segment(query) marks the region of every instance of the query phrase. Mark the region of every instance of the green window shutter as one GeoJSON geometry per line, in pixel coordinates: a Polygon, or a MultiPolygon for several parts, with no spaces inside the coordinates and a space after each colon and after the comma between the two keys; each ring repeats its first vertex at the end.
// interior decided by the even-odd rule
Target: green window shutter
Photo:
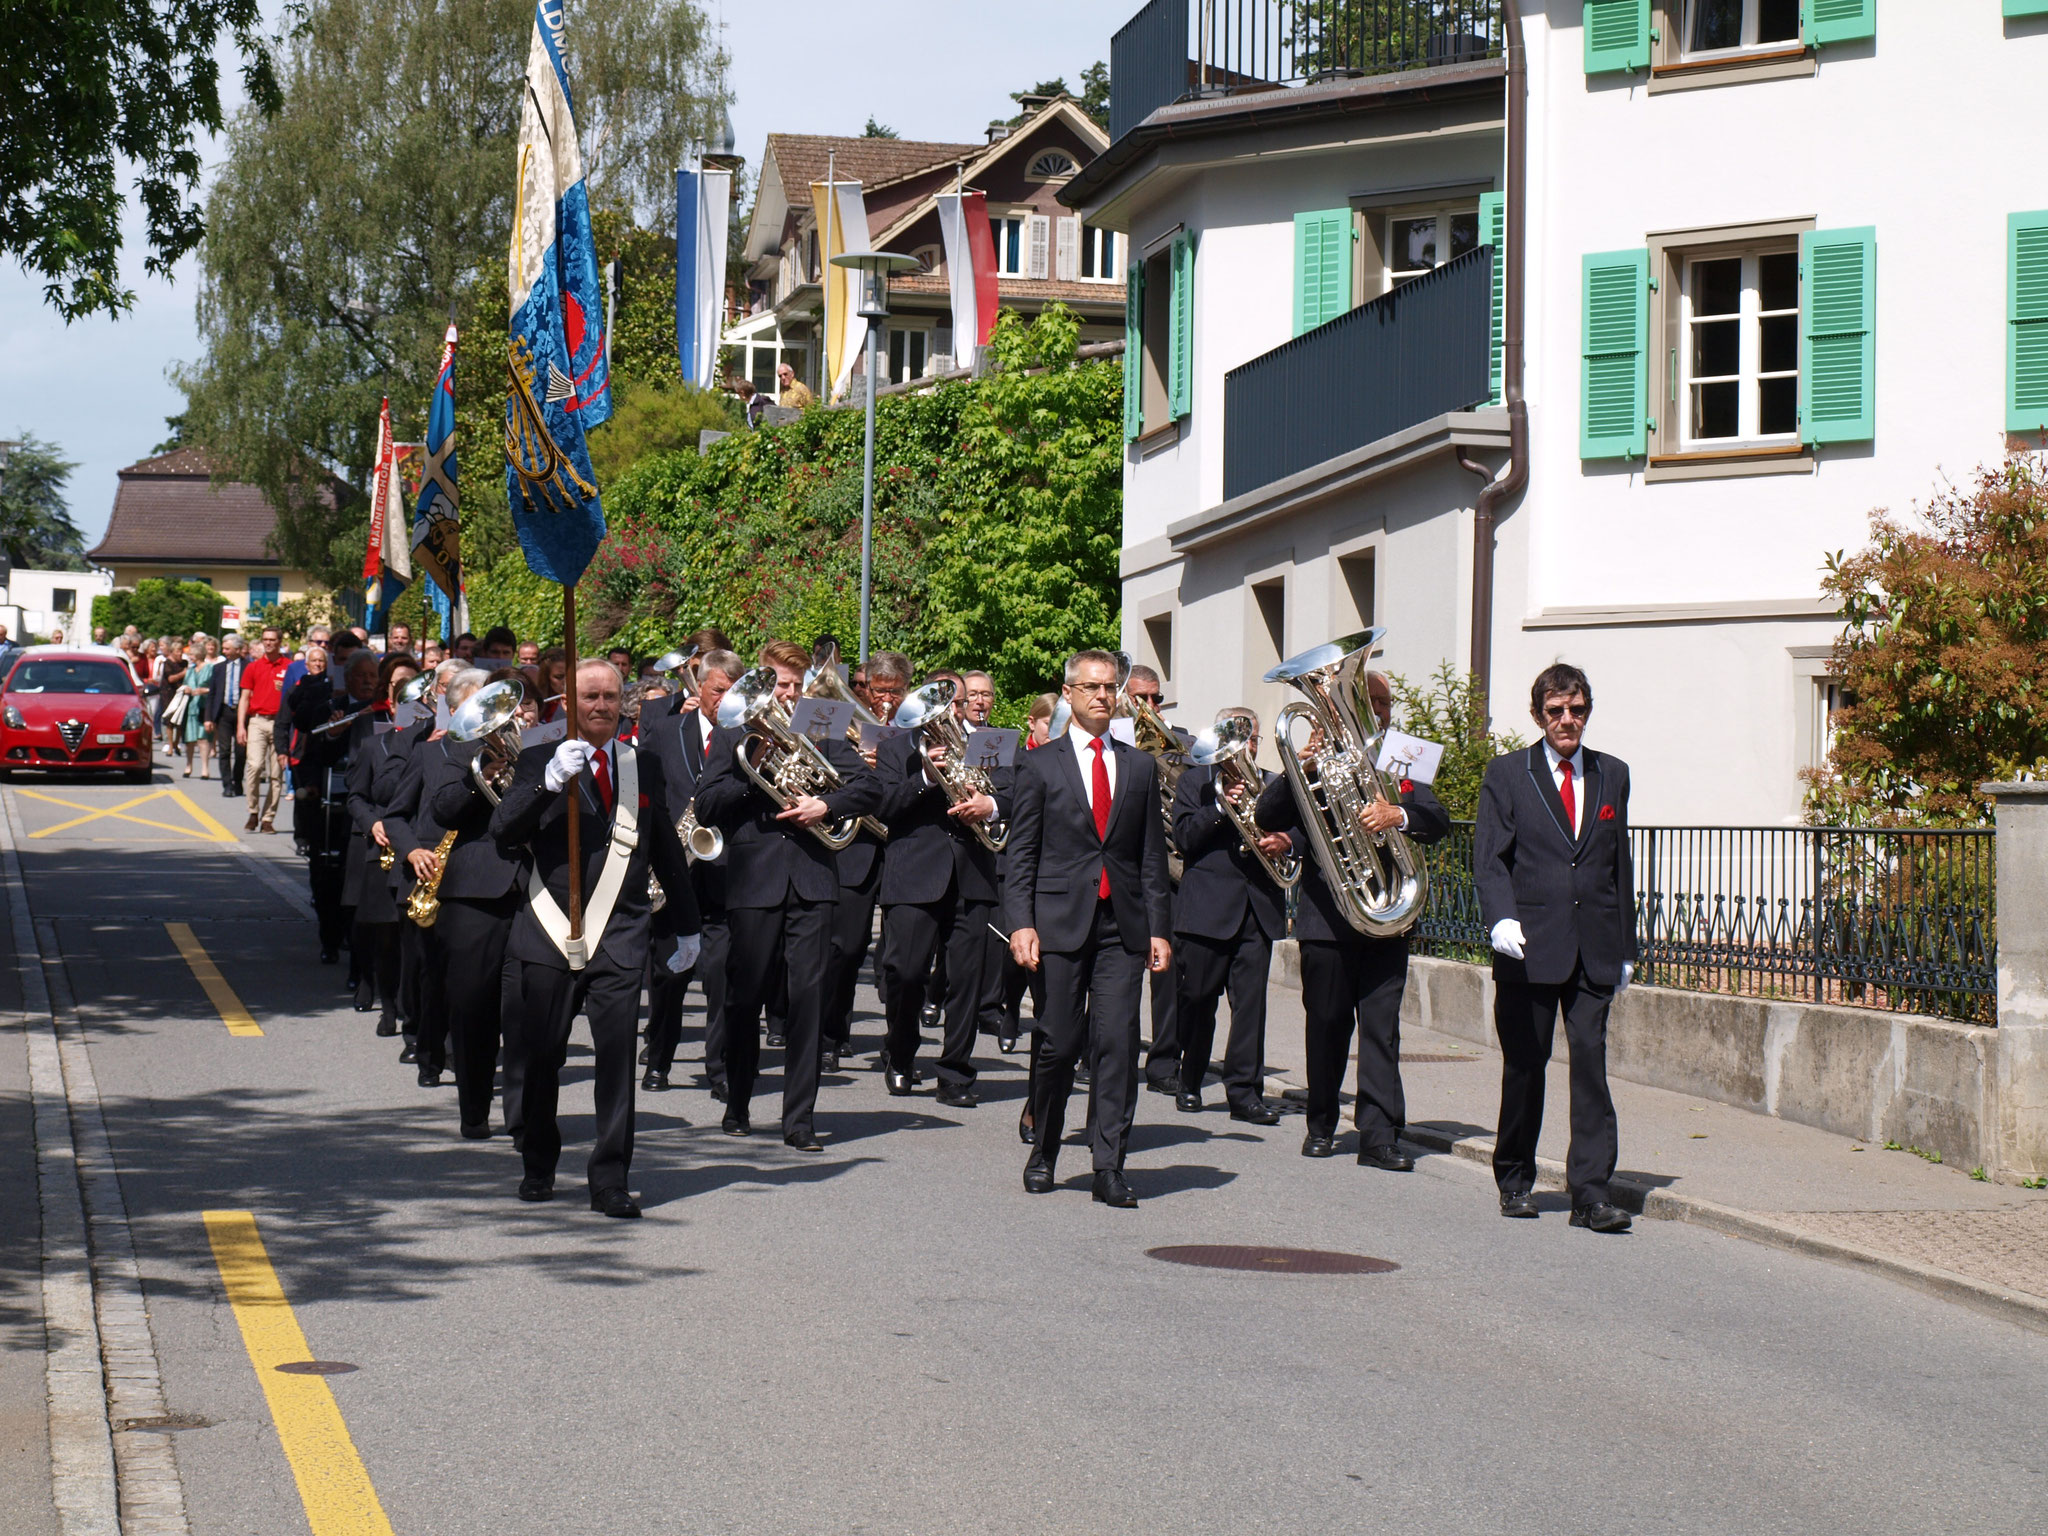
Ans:
{"type": "Polygon", "coordinates": [[[1293,335],[1300,335],[1347,311],[1351,306],[1352,252],[1352,216],[1349,208],[1300,213],[1295,216],[1296,275],[1293,335]]]}
{"type": "Polygon", "coordinates": [[[1805,232],[1800,243],[1801,304],[1800,413],[1803,441],[1809,444],[1868,441],[1874,437],[1874,292],[1875,232],[1868,228],[1805,232]]]}
{"type": "Polygon", "coordinates": [[[2042,15],[2048,15],[2048,0],[2004,0],[2003,16],[2007,18],[2018,18],[2042,15]]]}
{"type": "Polygon", "coordinates": [[[1651,0],[1585,0],[1583,19],[1585,71],[1588,75],[1620,71],[1647,71],[1650,65],[1651,25],[1651,0]]]}
{"type": "Polygon", "coordinates": [[[1803,24],[1804,41],[1811,46],[1873,38],[1875,30],[1875,0],[1805,0],[1803,24]]]}
{"type": "Polygon", "coordinates": [[[2048,211],[2012,214],[2009,218],[2009,323],[2006,430],[2032,433],[2048,427],[2048,211]]]}
{"type": "Polygon", "coordinates": [[[1194,241],[1192,235],[1184,233],[1175,237],[1171,253],[1171,299],[1170,310],[1168,414],[1172,420],[1190,415],[1192,407],[1192,353],[1194,241]]]}
{"type": "Polygon", "coordinates": [[[1647,249],[1636,249],[1585,256],[1583,260],[1583,336],[1581,458],[1589,460],[1644,457],[1646,450],[1647,343],[1649,262],[1647,249]]]}
{"type": "Polygon", "coordinates": [[[1126,346],[1123,359],[1124,401],[1124,433],[1126,441],[1137,438],[1143,430],[1142,389],[1143,336],[1142,331],[1144,269],[1142,262],[1134,262],[1127,269],[1126,288],[1126,346]]]}
{"type": "Polygon", "coordinates": [[[1478,212],[1480,242],[1493,248],[1490,309],[1490,402],[1497,405],[1502,403],[1504,390],[1503,357],[1505,272],[1505,196],[1500,191],[1480,195],[1478,212]]]}

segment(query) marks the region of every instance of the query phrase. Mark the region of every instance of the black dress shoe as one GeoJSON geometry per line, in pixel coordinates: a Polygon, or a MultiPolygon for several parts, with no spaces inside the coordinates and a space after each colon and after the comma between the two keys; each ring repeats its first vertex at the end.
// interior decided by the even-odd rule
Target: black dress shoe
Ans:
{"type": "Polygon", "coordinates": [[[1093,1176],[1092,1200],[1117,1208],[1129,1209],[1137,1207],[1138,1201],[1119,1171],[1110,1169],[1097,1171],[1093,1176]]]}
{"type": "Polygon", "coordinates": [[[402,1050],[399,1059],[402,1064],[413,1064],[417,1059],[416,1042],[408,1036],[402,1050]]]}
{"type": "Polygon", "coordinates": [[[642,1215],[641,1208],[624,1189],[613,1187],[590,1190],[590,1208],[610,1218],[627,1219],[637,1219],[642,1215]]]}
{"type": "Polygon", "coordinates": [[[509,1132],[514,1152],[523,1152],[525,1136],[523,1130],[510,1130],[509,1132]]]}
{"type": "Polygon", "coordinates": [[[647,1064],[650,1058],[651,1050],[651,1045],[643,1045],[640,1051],[637,1059],[637,1063],[643,1066],[647,1064]]]}
{"type": "Polygon", "coordinates": [[[330,965],[338,963],[340,955],[339,948],[332,946],[323,946],[320,957],[321,963],[330,965]]]}
{"type": "Polygon", "coordinates": [[[1540,1215],[1532,1191],[1516,1191],[1502,1190],[1499,1197],[1500,1211],[1504,1217],[1523,1219],[1535,1219],[1540,1215]]]}
{"type": "Polygon", "coordinates": [[[1201,1113],[1204,1108],[1203,1100],[1199,1092],[1180,1092],[1176,1098],[1176,1109],[1183,1113],[1201,1113]]]}
{"type": "Polygon", "coordinates": [[[1018,1128],[1020,1140],[1024,1145],[1035,1145],[1037,1139],[1034,1125],[1031,1121],[1028,1110],[1019,1117],[1018,1128]]]}
{"type": "Polygon", "coordinates": [[[714,1100],[721,1103],[728,1102],[728,1092],[727,1085],[722,1082],[714,1082],[709,1085],[709,1091],[714,1100]]]}
{"type": "Polygon", "coordinates": [[[838,1073],[840,1069],[840,1053],[837,1044],[827,1044],[821,1048],[820,1063],[820,1073],[838,1073]]]}
{"type": "Polygon", "coordinates": [[[1147,1091],[1167,1095],[1177,1095],[1179,1091],[1179,1084],[1177,1079],[1148,1079],[1146,1085],[1147,1091]]]}
{"type": "Polygon", "coordinates": [[[997,1038],[999,1053],[1004,1054],[1013,1054],[1017,1048],[1017,1037],[1013,1035],[1003,1035],[999,1034],[997,1038]]]}
{"type": "Polygon", "coordinates": [[[367,996],[358,988],[354,1000],[354,1011],[361,1013],[368,1013],[377,1011],[379,1006],[374,993],[367,996]]]}
{"type": "Polygon", "coordinates": [[[810,1128],[804,1128],[784,1134],[785,1145],[794,1150],[809,1153],[818,1153],[824,1150],[823,1145],[810,1128]]]}
{"type": "Polygon", "coordinates": [[[527,1176],[521,1180],[518,1190],[518,1197],[521,1201],[538,1203],[552,1200],[554,1192],[552,1181],[532,1176],[527,1176]]]}
{"type": "Polygon", "coordinates": [[[1573,1206],[1568,1224],[1603,1233],[1621,1233],[1629,1230],[1632,1220],[1629,1213],[1610,1203],[1597,1202],[1582,1206],[1573,1206]]]}
{"type": "Polygon", "coordinates": [[[492,1135],[491,1125],[487,1121],[482,1123],[462,1123],[460,1127],[461,1134],[464,1139],[477,1140],[490,1139],[492,1135]]]}
{"type": "Polygon", "coordinates": [[[644,1074],[641,1084],[643,1090],[653,1092],[668,1091],[671,1086],[668,1074],[651,1068],[644,1074]]]}
{"type": "Polygon", "coordinates": [[[1281,1119],[1280,1112],[1267,1101],[1259,1099],[1245,1104],[1232,1106],[1230,1116],[1232,1120],[1267,1126],[1278,1125],[1281,1119]]]}
{"type": "Polygon", "coordinates": [[[1415,1167],[1415,1159],[1401,1150],[1397,1144],[1389,1143],[1367,1147],[1361,1147],[1357,1155],[1357,1161],[1360,1166],[1369,1166],[1392,1172],[1412,1172],[1415,1167]]]}
{"type": "Polygon", "coordinates": [[[1084,1087],[1089,1086],[1092,1080],[1092,1071],[1086,1064],[1077,1064],[1074,1070],[1073,1082],[1078,1086],[1084,1087]]]}
{"type": "Polygon", "coordinates": [[[921,1030],[929,1031],[937,1028],[941,1020],[941,1010],[938,1004],[928,1002],[921,1007],[919,1021],[921,1030]]]}
{"type": "Polygon", "coordinates": [[[418,1086],[425,1088],[438,1088],[441,1084],[441,1068],[430,1063],[419,1065],[417,1077],[418,1086]]]}
{"type": "Polygon", "coordinates": [[[911,1073],[890,1068],[885,1070],[885,1082],[890,1096],[909,1096],[913,1090],[913,1082],[911,1073]]]}
{"type": "Polygon", "coordinates": [[[742,1137],[752,1134],[749,1119],[729,1114],[722,1119],[722,1131],[729,1136],[742,1137]]]}
{"type": "Polygon", "coordinates": [[[1311,1132],[1306,1135],[1301,1148],[1301,1156],[1314,1158],[1327,1158],[1333,1156],[1336,1150],[1334,1136],[1311,1132]]]}
{"type": "Polygon", "coordinates": [[[771,1049],[780,1049],[786,1045],[786,1038],[783,1034],[770,1032],[766,1037],[766,1046],[771,1049]]]}
{"type": "Polygon", "coordinates": [[[380,1018],[374,1033],[379,1037],[396,1037],[399,1033],[399,1025],[395,1017],[385,1016],[380,1018]]]}
{"type": "Polygon", "coordinates": [[[1056,1188],[1056,1180],[1053,1163],[1042,1154],[1035,1153],[1027,1162],[1023,1175],[1024,1191],[1033,1194],[1053,1193],[1056,1188]]]}
{"type": "Polygon", "coordinates": [[[967,1085],[954,1086],[942,1084],[936,1092],[936,1103],[942,1106],[967,1109],[978,1107],[980,1100],[972,1087],[967,1085]]]}

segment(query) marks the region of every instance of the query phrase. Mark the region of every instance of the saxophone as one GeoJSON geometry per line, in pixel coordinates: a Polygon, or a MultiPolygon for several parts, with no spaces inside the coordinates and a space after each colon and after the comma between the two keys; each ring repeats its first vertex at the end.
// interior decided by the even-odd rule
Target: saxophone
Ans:
{"type": "Polygon", "coordinates": [[[421,929],[429,929],[437,922],[439,910],[438,892],[446,867],[446,861],[459,833],[452,830],[445,833],[433,851],[435,866],[431,875],[419,881],[406,901],[405,916],[421,929]]]}

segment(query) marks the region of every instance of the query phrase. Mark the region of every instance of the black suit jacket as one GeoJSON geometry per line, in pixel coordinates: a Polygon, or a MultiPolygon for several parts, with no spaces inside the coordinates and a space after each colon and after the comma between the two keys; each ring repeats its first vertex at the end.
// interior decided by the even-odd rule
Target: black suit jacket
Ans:
{"type": "MultiPolygon", "coordinates": [[[[586,904],[595,890],[609,851],[612,816],[603,808],[593,776],[587,771],[561,793],[545,788],[544,774],[558,744],[545,742],[520,753],[512,781],[490,819],[490,832],[505,857],[514,858],[523,850],[558,905],[567,912],[570,869],[567,838],[569,794],[580,796],[579,842],[586,904]]],[[[638,839],[627,864],[618,896],[595,951],[625,972],[639,974],[647,964],[652,913],[648,879],[650,868],[667,894],[673,933],[695,935],[700,927],[685,854],[675,828],[659,758],[638,753],[638,839]]],[[[542,929],[529,901],[517,912],[508,941],[507,958],[567,970],[567,961],[542,929]]]]}
{"type": "Polygon", "coordinates": [[[526,866],[522,855],[505,851],[490,834],[493,807],[470,773],[481,742],[458,742],[446,737],[423,744],[416,753],[419,766],[415,778],[421,810],[438,837],[453,830],[458,836],[445,861],[439,893],[445,897],[487,902],[524,888],[526,866]]]}
{"type": "MultiPolygon", "coordinates": [[[[1238,936],[1248,905],[1261,933],[1271,942],[1286,936],[1286,897],[1256,856],[1246,849],[1235,825],[1217,802],[1214,769],[1190,766],[1178,782],[1173,812],[1174,840],[1185,864],[1174,915],[1174,932],[1225,942],[1238,936]]],[[[1295,830],[1290,837],[1298,853],[1306,848],[1305,834],[1295,830]]],[[[1269,773],[1264,778],[1269,785],[1278,777],[1269,773]]]]}
{"type": "Polygon", "coordinates": [[[1495,954],[1495,967],[1525,967],[1530,983],[1561,985],[1582,962],[1587,978],[1602,987],[1618,983],[1622,963],[1637,960],[1632,859],[1628,823],[1628,766],[1618,758],[1584,748],[1584,783],[1577,786],[1581,815],[1579,835],[1573,838],[1541,741],[1527,749],[1495,758],[1484,775],[1475,831],[1474,870],[1485,926],[1510,918],[1519,921],[1525,937],[1523,962],[1495,954]]]}
{"type": "Polygon", "coordinates": [[[240,669],[246,667],[249,658],[245,655],[231,662],[223,656],[214,668],[201,704],[202,721],[209,728],[215,725],[226,710],[228,719],[232,723],[235,710],[226,703],[226,688],[230,666],[237,668],[236,677],[239,685],[240,669]]]}
{"type": "MultiPolygon", "coordinates": [[[[949,813],[950,802],[944,790],[927,780],[915,732],[886,740],[878,750],[876,771],[882,786],[882,817],[890,831],[881,880],[880,900],[885,904],[941,902],[956,888],[961,901],[993,903],[999,900],[997,857],[974,832],[949,813]]],[[[999,818],[1007,816],[1013,795],[1013,769],[995,769],[989,775],[999,818]]]]}
{"type": "Polygon", "coordinates": [[[1143,955],[1151,938],[1169,938],[1171,894],[1155,758],[1126,744],[1111,741],[1117,769],[1107,836],[1099,836],[1070,733],[1026,754],[1016,768],[1004,888],[1004,923],[1009,930],[1036,929],[1043,950],[1069,953],[1085,946],[1092,924],[1101,874],[1108,869],[1112,905],[1124,949],[1143,955]]]}
{"type": "MultiPolygon", "coordinates": [[[[1361,933],[1345,917],[1322,874],[1320,863],[1309,851],[1298,893],[1294,935],[1300,941],[1365,943],[1382,942],[1406,943],[1406,935],[1382,941],[1361,933]]],[[[1402,779],[1398,798],[1407,813],[1406,837],[1425,845],[1440,840],[1449,831],[1449,817],[1429,786],[1402,779]]],[[[1301,835],[1304,852],[1309,849],[1300,808],[1289,781],[1276,776],[1261,794],[1255,814],[1257,825],[1268,830],[1282,830],[1301,835]]]]}
{"type": "MultiPolygon", "coordinates": [[[[726,835],[726,901],[729,908],[765,909],[781,906],[792,897],[807,902],[835,901],[840,883],[835,856],[809,830],[776,819],[778,807],[737,764],[736,752],[748,739],[744,728],[715,728],[710,761],[697,787],[696,804],[699,823],[716,827],[726,835]]],[[[856,751],[842,739],[823,743],[827,758],[842,777],[841,787],[823,797],[833,823],[880,809],[881,784],[856,751]]]]}

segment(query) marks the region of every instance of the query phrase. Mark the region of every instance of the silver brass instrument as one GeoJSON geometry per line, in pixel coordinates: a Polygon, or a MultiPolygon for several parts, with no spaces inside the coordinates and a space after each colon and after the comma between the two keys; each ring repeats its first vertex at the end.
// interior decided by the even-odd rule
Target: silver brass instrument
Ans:
{"type": "Polygon", "coordinates": [[[421,701],[433,685],[436,671],[428,669],[418,673],[399,686],[393,696],[393,704],[407,704],[421,701]]]}
{"type": "Polygon", "coordinates": [[[702,663],[697,660],[701,648],[693,643],[686,650],[672,651],[663,655],[653,663],[653,672],[672,676],[687,697],[700,692],[702,663]]]}
{"type": "MultiPolygon", "coordinates": [[[[952,804],[957,805],[978,795],[994,796],[992,782],[986,771],[967,762],[967,735],[952,707],[958,686],[949,678],[939,678],[914,690],[897,709],[894,724],[918,733],[920,759],[952,804]],[[945,762],[934,763],[932,753],[937,748],[944,748],[945,762]]],[[[979,841],[993,852],[1001,852],[1007,843],[1008,826],[1000,817],[990,821],[969,824],[979,841]]]]}
{"type": "Polygon", "coordinates": [[[1289,682],[1307,697],[1282,707],[1276,721],[1275,744],[1300,807],[1313,854],[1347,921],[1361,934],[1387,938],[1405,933],[1419,919],[1427,896],[1427,872],[1416,847],[1399,829],[1373,834],[1363,827],[1362,816],[1373,799],[1399,804],[1398,788],[1389,784],[1377,766],[1382,734],[1367,687],[1367,662],[1386,631],[1376,628],[1351,641],[1328,644],[1286,660],[1264,675],[1267,682],[1289,682]],[[1299,718],[1320,734],[1320,747],[1311,758],[1294,748],[1289,726],[1299,718]]]}
{"type": "Polygon", "coordinates": [[[837,700],[852,705],[853,715],[847,734],[848,742],[859,749],[862,724],[880,725],[884,723],[852,693],[839,671],[838,649],[836,641],[825,637],[814,646],[812,666],[805,674],[801,691],[803,697],[837,700]]]}
{"type": "Polygon", "coordinates": [[[475,782],[493,805],[498,804],[512,777],[521,748],[519,710],[525,694],[522,685],[515,680],[508,679],[479,688],[452,715],[447,735],[460,742],[478,741],[482,744],[470,771],[475,782]]]}
{"type": "Polygon", "coordinates": [[[1117,713],[1133,720],[1133,744],[1154,758],[1158,766],[1160,812],[1165,831],[1171,878],[1177,883],[1182,875],[1182,858],[1174,842],[1172,830],[1173,808],[1179,780],[1191,764],[1186,747],[1149,701],[1135,697],[1127,691],[1133,662],[1126,652],[1115,652],[1117,663],[1117,713]]]}
{"type": "MultiPolygon", "coordinates": [[[[758,667],[736,680],[720,702],[717,721],[721,727],[747,730],[751,742],[762,743],[760,763],[744,748],[735,753],[740,767],[778,807],[786,809],[804,796],[820,796],[841,787],[841,776],[817,744],[791,730],[788,713],[775,696],[776,674],[772,667],[758,667]]],[[[821,822],[805,829],[834,852],[852,844],[864,820],[849,817],[828,825],[821,822]]]]}
{"type": "Polygon", "coordinates": [[[1303,872],[1300,854],[1271,855],[1258,846],[1263,833],[1256,824],[1252,810],[1265,784],[1251,756],[1255,724],[1241,715],[1220,717],[1209,730],[1198,735],[1188,753],[1190,765],[1213,768],[1216,803],[1236,829],[1247,852],[1256,857],[1274,882],[1284,890],[1297,886],[1303,872]]]}

